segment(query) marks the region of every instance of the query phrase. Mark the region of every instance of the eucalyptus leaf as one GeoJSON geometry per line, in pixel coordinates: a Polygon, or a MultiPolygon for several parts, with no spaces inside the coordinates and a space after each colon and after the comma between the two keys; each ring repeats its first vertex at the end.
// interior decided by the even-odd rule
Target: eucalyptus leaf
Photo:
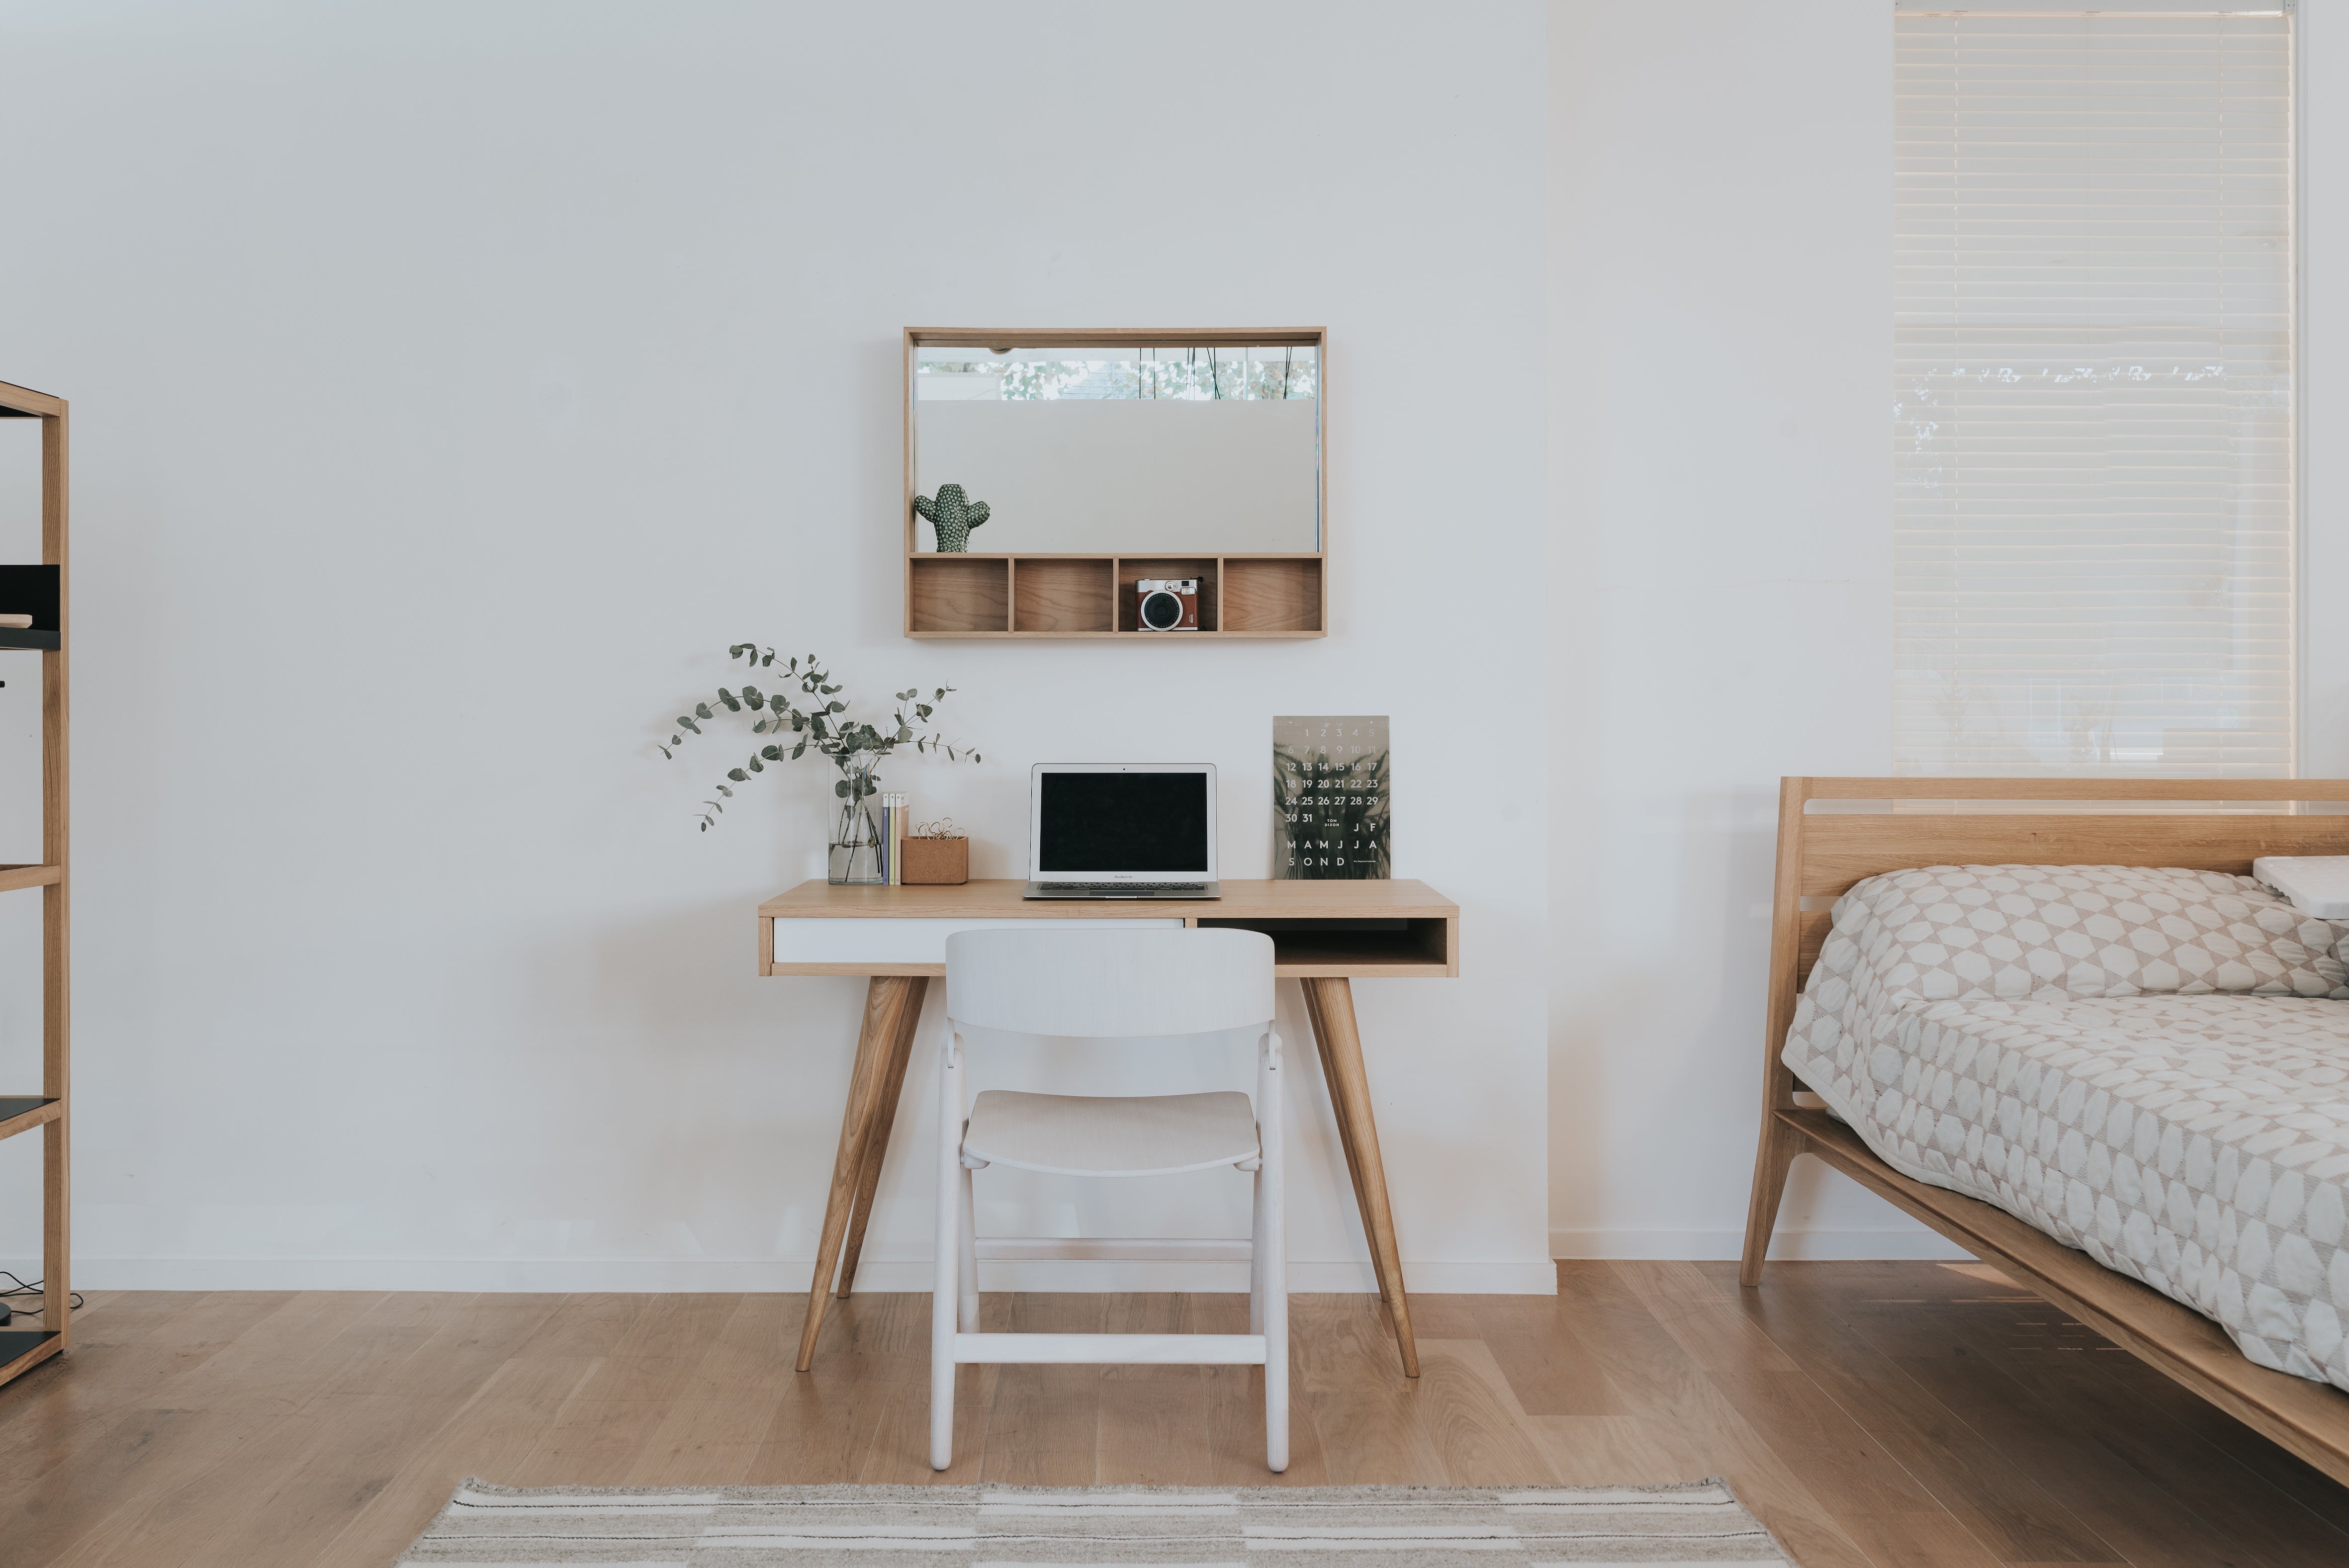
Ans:
{"type": "MultiPolygon", "coordinates": [[[[909,687],[892,695],[898,707],[885,725],[852,717],[844,689],[815,655],[782,656],[750,641],[728,645],[729,659],[742,659],[752,669],[781,666],[784,679],[796,681],[802,693],[815,700],[803,708],[785,692],[764,692],[747,682],[738,690],[718,686],[713,702],[695,702],[690,714],[678,714],[668,743],[654,742],[666,759],[674,761],[685,734],[704,735],[702,721],[749,710],[758,716],[750,724],[751,735],[778,738],[756,749],[742,766],[730,769],[715,789],[721,799],[705,800],[697,814],[699,830],[707,832],[735,793],[733,786],[766,770],[766,764],[802,759],[812,748],[832,761],[843,776],[834,785],[835,798],[855,803],[867,798],[881,783],[875,762],[908,744],[920,755],[941,755],[953,761],[963,755],[938,735],[916,728],[934,717],[934,705],[921,701],[920,687],[909,687]],[[781,739],[787,724],[798,739],[787,748],[781,739]],[[910,703],[915,717],[909,721],[905,708],[910,703]]],[[[936,688],[935,700],[941,700],[953,687],[936,688]]]]}

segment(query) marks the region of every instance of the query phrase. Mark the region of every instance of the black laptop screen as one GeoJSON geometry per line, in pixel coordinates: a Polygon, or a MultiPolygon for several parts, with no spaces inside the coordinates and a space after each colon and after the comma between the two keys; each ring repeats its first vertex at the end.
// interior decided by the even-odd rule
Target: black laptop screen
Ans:
{"type": "Polygon", "coordinates": [[[1206,872],[1208,868],[1207,776],[1205,772],[1045,772],[1040,779],[1038,865],[1040,872],[1206,872]]]}

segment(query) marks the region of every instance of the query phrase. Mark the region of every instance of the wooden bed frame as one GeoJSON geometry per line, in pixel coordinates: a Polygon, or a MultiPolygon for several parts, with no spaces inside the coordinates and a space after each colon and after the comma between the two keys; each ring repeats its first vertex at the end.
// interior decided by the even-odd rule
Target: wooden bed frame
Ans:
{"type": "Polygon", "coordinates": [[[2349,802],[2349,780],[1994,779],[1909,778],[1785,778],[1782,781],[1764,1057],[1764,1106],[1740,1283],[1757,1286],[1792,1160],[1812,1153],[2337,1480],[2349,1484],[2349,1392],[2259,1367],[2246,1358],[2217,1324],[1987,1203],[1910,1179],[1884,1163],[1846,1123],[1796,1100],[1801,1086],[1780,1055],[1801,988],[1827,935],[1831,902],[1862,878],[1901,868],[1950,864],[2126,865],[2201,869],[2246,874],[2261,854],[2349,854],[2349,814],[2275,809],[2278,802],[2349,802]],[[1888,802],[1889,810],[1809,811],[1817,801],[1888,802]],[[2037,811],[2025,802],[2063,803],[2037,811]]]}

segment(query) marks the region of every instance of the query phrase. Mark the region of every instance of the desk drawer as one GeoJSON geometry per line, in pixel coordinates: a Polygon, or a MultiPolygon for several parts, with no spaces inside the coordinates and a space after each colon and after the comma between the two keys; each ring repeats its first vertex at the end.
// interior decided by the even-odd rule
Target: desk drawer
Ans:
{"type": "Polygon", "coordinates": [[[798,965],[943,966],[947,936],[957,932],[1001,928],[1067,930],[1158,928],[1181,929],[1183,918],[1052,919],[1049,918],[965,919],[784,917],[774,919],[772,963],[777,971],[798,965]]]}

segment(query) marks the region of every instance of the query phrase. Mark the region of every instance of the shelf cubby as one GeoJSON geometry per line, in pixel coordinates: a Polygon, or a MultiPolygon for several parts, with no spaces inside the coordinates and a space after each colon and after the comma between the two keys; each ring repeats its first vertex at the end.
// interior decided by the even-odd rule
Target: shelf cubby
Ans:
{"type": "Polygon", "coordinates": [[[48,1123],[56,1119],[55,1107],[60,1103],[55,1098],[39,1096],[0,1096],[0,1140],[48,1123]]]}
{"type": "Polygon", "coordinates": [[[1015,634],[1061,635],[1109,633],[1114,630],[1115,559],[1109,556],[1044,556],[1016,557],[1013,562],[1013,613],[1010,629],[1015,634]]]}
{"type": "Polygon", "coordinates": [[[1359,975],[1450,974],[1455,971],[1454,924],[1446,917],[1406,917],[1392,918],[1198,918],[1195,923],[1200,929],[1237,929],[1260,933],[1273,939],[1276,966],[1343,966],[1359,975]]]}
{"type": "Polygon", "coordinates": [[[1319,556],[1225,557],[1221,564],[1221,628],[1228,632],[1318,635],[1323,632],[1324,561],[1319,556]]]}
{"type": "Polygon", "coordinates": [[[35,624],[29,629],[0,627],[0,649],[57,650],[60,647],[61,568],[54,564],[0,564],[0,614],[31,614],[35,624]]]}
{"type": "Polygon", "coordinates": [[[62,1335],[51,1330],[0,1329],[0,1382],[5,1381],[63,1349],[62,1335]]]}
{"type": "Polygon", "coordinates": [[[1114,607],[1117,631],[1152,636],[1192,634],[1143,632],[1139,625],[1137,582],[1142,579],[1198,579],[1198,633],[1220,631],[1216,557],[1171,556],[1120,557],[1115,562],[1114,607]]]}
{"type": "Polygon", "coordinates": [[[908,558],[907,633],[916,635],[959,635],[1010,631],[1010,557],[997,555],[933,553],[908,558]]]}

